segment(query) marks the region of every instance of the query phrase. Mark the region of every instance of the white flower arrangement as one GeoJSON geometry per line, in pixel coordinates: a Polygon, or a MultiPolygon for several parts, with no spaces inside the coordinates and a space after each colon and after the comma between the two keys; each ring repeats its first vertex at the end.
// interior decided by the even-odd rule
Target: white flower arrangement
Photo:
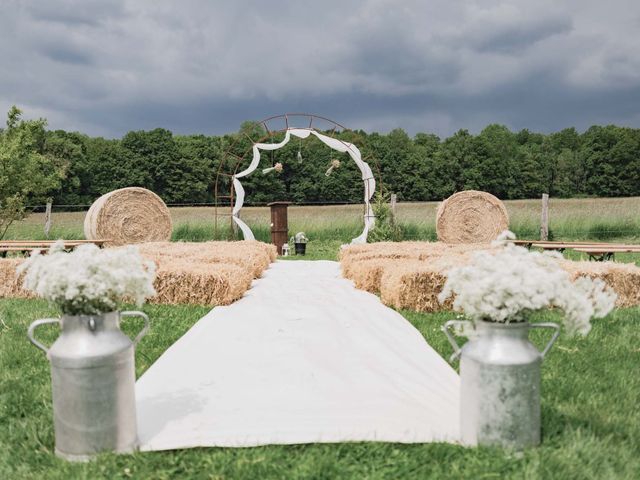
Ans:
{"type": "Polygon", "coordinates": [[[262,173],[265,174],[270,173],[268,172],[275,171],[276,173],[280,173],[283,171],[283,167],[282,163],[278,162],[273,167],[269,167],[262,170],[262,173]]]}
{"type": "Polygon", "coordinates": [[[18,274],[25,273],[23,284],[25,288],[34,292],[60,308],[65,315],[92,315],[110,312],[118,309],[125,299],[134,302],[139,306],[149,297],[155,294],[153,283],[155,272],[155,264],[150,261],[145,261],[136,247],[132,246],[119,249],[100,249],[93,244],[81,245],[70,253],[64,252],[64,244],[60,241],[53,245],[46,256],[37,252],[18,267],[18,274]]]}
{"type": "Polygon", "coordinates": [[[306,236],[304,232],[299,232],[292,238],[294,239],[294,243],[306,243],[308,242],[308,238],[306,236]]]}
{"type": "Polygon", "coordinates": [[[330,164],[330,166],[325,173],[325,176],[330,176],[333,171],[333,170],[337,169],[341,166],[341,162],[337,159],[333,159],[330,164]]]}
{"type": "Polygon", "coordinates": [[[547,308],[558,308],[564,312],[564,323],[570,333],[587,334],[591,328],[590,319],[604,317],[615,307],[616,294],[601,280],[582,277],[572,283],[567,272],[561,268],[558,261],[563,256],[554,252],[531,252],[506,240],[516,238],[511,232],[504,232],[497,242],[502,244],[499,252],[481,251],[475,253],[471,264],[451,269],[439,298],[441,304],[454,294],[453,310],[462,311],[469,319],[506,323],[526,321],[530,313],[547,308]]]}

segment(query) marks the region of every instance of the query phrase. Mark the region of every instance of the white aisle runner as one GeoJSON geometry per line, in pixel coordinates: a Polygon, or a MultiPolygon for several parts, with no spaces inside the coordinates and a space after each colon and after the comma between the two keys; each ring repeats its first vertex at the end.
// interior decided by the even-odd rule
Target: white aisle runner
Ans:
{"type": "Polygon", "coordinates": [[[382,304],[376,296],[356,289],[351,282],[340,277],[339,263],[324,261],[278,261],[269,268],[240,301],[226,307],[217,307],[204,317],[162,355],[138,381],[136,386],[140,448],[147,451],[207,446],[243,447],[270,444],[357,441],[419,442],[457,441],[459,437],[459,377],[451,367],[429,346],[418,331],[398,313],[382,304]]]}

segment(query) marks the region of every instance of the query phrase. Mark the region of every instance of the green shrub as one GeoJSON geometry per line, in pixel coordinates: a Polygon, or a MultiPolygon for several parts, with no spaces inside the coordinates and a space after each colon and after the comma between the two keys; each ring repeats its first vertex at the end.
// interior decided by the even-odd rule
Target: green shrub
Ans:
{"type": "Polygon", "coordinates": [[[402,228],[398,225],[389,205],[389,195],[377,191],[372,207],[376,220],[374,228],[368,233],[368,242],[401,241],[404,237],[402,228]]]}

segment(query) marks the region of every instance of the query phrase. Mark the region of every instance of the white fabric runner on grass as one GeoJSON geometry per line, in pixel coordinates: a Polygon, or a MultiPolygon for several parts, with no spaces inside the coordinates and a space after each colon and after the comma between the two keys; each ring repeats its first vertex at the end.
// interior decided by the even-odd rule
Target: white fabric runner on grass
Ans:
{"type": "Polygon", "coordinates": [[[141,450],[148,451],[210,446],[233,447],[324,442],[373,441],[418,443],[440,441],[457,442],[459,438],[459,376],[428,344],[420,333],[398,313],[382,304],[376,296],[356,289],[351,282],[341,277],[338,263],[325,261],[278,261],[270,267],[241,300],[229,306],[215,308],[198,322],[145,372],[136,385],[138,425],[141,450]]]}

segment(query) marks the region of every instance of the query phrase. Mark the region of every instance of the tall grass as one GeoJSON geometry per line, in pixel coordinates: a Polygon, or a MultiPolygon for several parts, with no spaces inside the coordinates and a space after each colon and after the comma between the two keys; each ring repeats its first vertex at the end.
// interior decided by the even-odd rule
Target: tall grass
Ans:
{"type": "MultiPolygon", "coordinates": [[[[549,229],[556,240],[620,240],[633,241],[640,240],[640,217],[636,214],[640,209],[640,197],[630,198],[576,199],[551,199],[549,229]]],[[[400,223],[406,227],[409,233],[406,237],[427,240],[434,238],[436,202],[398,204],[398,215],[400,223]]],[[[510,218],[510,228],[520,238],[539,239],[540,231],[541,206],[539,200],[518,200],[505,202],[510,218]]]]}
{"type": "MultiPolygon", "coordinates": [[[[550,230],[556,240],[622,240],[634,242],[640,240],[640,217],[636,212],[640,211],[640,197],[611,199],[552,199],[550,203],[550,230]]],[[[293,206],[289,208],[289,228],[291,235],[302,230],[313,240],[346,242],[362,233],[363,207],[359,205],[338,205],[334,206],[293,206]]],[[[170,209],[174,226],[173,240],[200,241],[234,238],[230,226],[229,217],[219,217],[216,235],[214,227],[214,209],[210,207],[182,207],[170,209]]],[[[397,222],[403,228],[405,240],[436,240],[435,216],[438,202],[419,203],[399,203],[397,209],[397,222]]],[[[510,218],[510,228],[521,238],[539,239],[540,221],[540,200],[518,200],[505,202],[510,218]]],[[[85,212],[58,212],[53,214],[53,225],[49,238],[83,238],[83,223],[85,212]]],[[[44,214],[36,213],[24,220],[13,224],[7,232],[6,239],[44,239],[44,214]]],[[[268,207],[248,207],[242,210],[242,218],[252,229],[257,239],[267,242],[270,238],[270,215],[268,207]]]]}

